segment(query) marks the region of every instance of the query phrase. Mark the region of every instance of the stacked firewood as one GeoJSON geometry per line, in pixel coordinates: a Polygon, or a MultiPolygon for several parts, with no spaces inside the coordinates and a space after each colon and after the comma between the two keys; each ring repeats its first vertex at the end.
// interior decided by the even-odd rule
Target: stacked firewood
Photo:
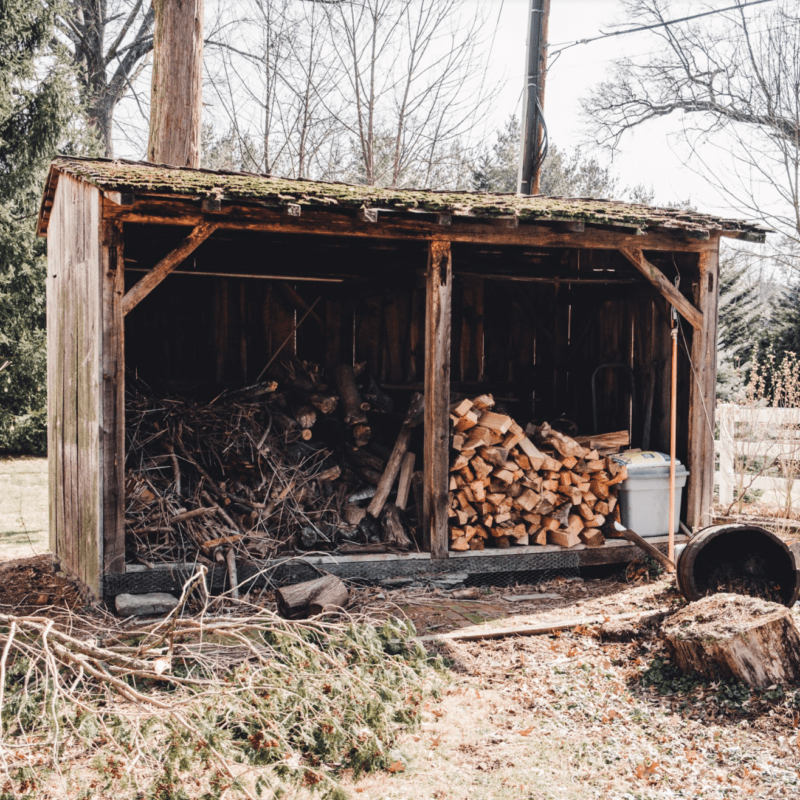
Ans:
{"type": "Polygon", "coordinates": [[[494,411],[495,401],[490,394],[458,402],[451,409],[453,455],[449,490],[450,546],[451,550],[481,550],[488,546],[505,548],[512,545],[549,544],[571,547],[581,543],[594,547],[604,544],[603,525],[619,518],[618,486],[627,476],[626,467],[609,455],[627,444],[627,433],[587,438],[582,443],[544,424],[523,429],[510,416],[494,411]]]}

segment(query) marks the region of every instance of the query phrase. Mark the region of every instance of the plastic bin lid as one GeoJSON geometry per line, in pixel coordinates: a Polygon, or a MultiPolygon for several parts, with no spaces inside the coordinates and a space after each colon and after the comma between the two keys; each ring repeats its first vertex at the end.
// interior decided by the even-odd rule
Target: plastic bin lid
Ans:
{"type": "MultiPolygon", "coordinates": [[[[628,474],[652,470],[662,470],[669,467],[670,459],[670,455],[655,451],[628,451],[612,456],[618,462],[626,465],[628,470],[628,474]]],[[[676,459],[676,472],[682,472],[683,468],[680,460],[676,459]]]]}

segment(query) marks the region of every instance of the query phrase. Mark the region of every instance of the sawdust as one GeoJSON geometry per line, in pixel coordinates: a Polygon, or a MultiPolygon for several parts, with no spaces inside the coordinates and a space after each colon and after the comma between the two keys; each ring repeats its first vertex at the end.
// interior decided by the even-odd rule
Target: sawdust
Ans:
{"type": "Polygon", "coordinates": [[[730,639],[764,623],[790,613],[784,605],[759,598],[730,593],[707,596],[670,616],[663,627],[664,633],[678,638],[709,639],[730,639]]]}

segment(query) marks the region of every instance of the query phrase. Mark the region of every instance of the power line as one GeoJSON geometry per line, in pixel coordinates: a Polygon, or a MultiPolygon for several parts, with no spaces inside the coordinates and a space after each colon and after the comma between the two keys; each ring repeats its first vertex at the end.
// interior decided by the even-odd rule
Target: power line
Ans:
{"type": "Polygon", "coordinates": [[[665,27],[675,24],[725,12],[774,1],[775,0],[750,0],[746,2],[742,2],[735,5],[696,14],[663,22],[624,30],[605,33],[595,37],[570,42],[560,43],[556,45],[559,49],[551,53],[553,61],[565,50],[575,46],[617,36],[665,27]]]}

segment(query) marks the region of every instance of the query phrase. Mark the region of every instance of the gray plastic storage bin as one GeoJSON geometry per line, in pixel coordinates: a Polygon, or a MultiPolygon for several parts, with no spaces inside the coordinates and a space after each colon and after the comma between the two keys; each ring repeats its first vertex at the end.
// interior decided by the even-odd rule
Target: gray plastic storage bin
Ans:
{"type": "MultiPolygon", "coordinates": [[[[624,453],[614,457],[627,465],[628,478],[620,484],[619,496],[621,519],[623,524],[643,537],[652,537],[669,535],[669,456],[655,451],[646,451],[633,453],[624,453]]],[[[682,502],[682,492],[690,472],[676,459],[676,487],[674,504],[675,514],[674,533],[678,533],[682,502]]]]}

